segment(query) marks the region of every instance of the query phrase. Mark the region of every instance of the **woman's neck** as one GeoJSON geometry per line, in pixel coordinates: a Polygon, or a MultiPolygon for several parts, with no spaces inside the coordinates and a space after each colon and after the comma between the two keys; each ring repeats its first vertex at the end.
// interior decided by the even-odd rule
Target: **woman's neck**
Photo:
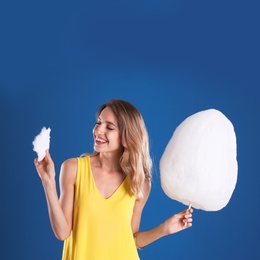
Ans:
{"type": "Polygon", "coordinates": [[[106,170],[106,171],[111,172],[116,171],[120,172],[122,171],[120,166],[119,162],[121,155],[117,155],[109,153],[99,153],[97,156],[97,160],[99,164],[99,166],[106,170]]]}

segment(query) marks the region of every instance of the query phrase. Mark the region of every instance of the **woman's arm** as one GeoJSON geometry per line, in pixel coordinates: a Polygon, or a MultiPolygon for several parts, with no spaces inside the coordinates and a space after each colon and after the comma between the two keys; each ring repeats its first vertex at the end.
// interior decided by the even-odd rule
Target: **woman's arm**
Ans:
{"type": "Polygon", "coordinates": [[[46,155],[44,159],[39,163],[37,159],[35,159],[35,165],[42,182],[44,188],[48,209],[49,216],[52,227],[54,233],[58,239],[63,240],[67,238],[70,234],[72,227],[73,210],[74,188],[76,178],[77,164],[77,159],[73,158],[68,160],[63,163],[61,168],[60,175],[60,198],[59,200],[56,187],[55,176],[55,171],[54,164],[48,151],[46,151],[46,155]]]}
{"type": "Polygon", "coordinates": [[[147,200],[149,196],[151,184],[147,181],[145,185],[145,195],[143,199],[137,200],[135,204],[133,217],[132,222],[132,227],[133,233],[135,237],[136,245],[138,248],[142,248],[155,241],[167,235],[173,234],[192,226],[192,209],[188,209],[184,211],[174,215],[169,218],[164,222],[156,227],[150,230],[143,232],[138,232],[141,218],[142,211],[147,200]]]}

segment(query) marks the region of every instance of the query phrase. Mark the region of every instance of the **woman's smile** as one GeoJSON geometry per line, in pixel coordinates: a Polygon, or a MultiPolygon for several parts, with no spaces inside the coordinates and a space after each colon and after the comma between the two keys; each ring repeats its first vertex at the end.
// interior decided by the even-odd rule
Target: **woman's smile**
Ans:
{"type": "Polygon", "coordinates": [[[97,137],[96,135],[95,140],[96,145],[103,145],[107,143],[108,141],[103,138],[99,137],[97,137]]]}

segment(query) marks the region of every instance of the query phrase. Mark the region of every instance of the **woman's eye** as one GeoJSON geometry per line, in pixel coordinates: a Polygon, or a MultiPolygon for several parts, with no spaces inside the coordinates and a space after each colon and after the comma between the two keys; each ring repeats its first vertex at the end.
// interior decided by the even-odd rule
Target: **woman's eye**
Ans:
{"type": "MultiPolygon", "coordinates": [[[[114,128],[108,125],[105,127],[109,130],[114,130],[114,128]]],[[[96,125],[100,126],[102,124],[99,120],[98,122],[97,120],[96,125]]]]}

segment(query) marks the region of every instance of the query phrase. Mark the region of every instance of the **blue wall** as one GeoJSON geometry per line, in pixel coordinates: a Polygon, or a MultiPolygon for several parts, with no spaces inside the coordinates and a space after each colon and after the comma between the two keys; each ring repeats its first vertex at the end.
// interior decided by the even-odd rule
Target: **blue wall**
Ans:
{"type": "Polygon", "coordinates": [[[51,127],[51,153],[56,164],[57,178],[62,161],[92,150],[92,130],[95,112],[99,105],[111,98],[125,99],[137,106],[144,116],[151,139],[151,153],[154,160],[154,172],[152,192],[143,214],[141,229],[146,230],[160,223],[169,216],[185,208],[181,203],[169,199],[161,190],[159,174],[159,160],[175,128],[188,116],[201,110],[211,108],[219,109],[233,122],[237,136],[239,170],[238,183],[228,206],[217,212],[194,211],[194,224],[191,229],[159,240],[140,252],[141,260],[152,259],[260,259],[259,242],[260,223],[257,215],[260,199],[259,178],[259,113],[260,109],[259,94],[259,45],[259,7],[256,1],[222,1],[185,0],[123,1],[31,1],[25,0],[0,2],[0,103],[1,125],[0,129],[1,187],[0,191],[1,207],[1,238],[0,259],[18,259],[39,260],[60,259],[63,244],[54,237],[49,222],[46,203],[41,183],[32,161],[36,155],[32,150],[32,141],[43,126],[51,127]]]}

